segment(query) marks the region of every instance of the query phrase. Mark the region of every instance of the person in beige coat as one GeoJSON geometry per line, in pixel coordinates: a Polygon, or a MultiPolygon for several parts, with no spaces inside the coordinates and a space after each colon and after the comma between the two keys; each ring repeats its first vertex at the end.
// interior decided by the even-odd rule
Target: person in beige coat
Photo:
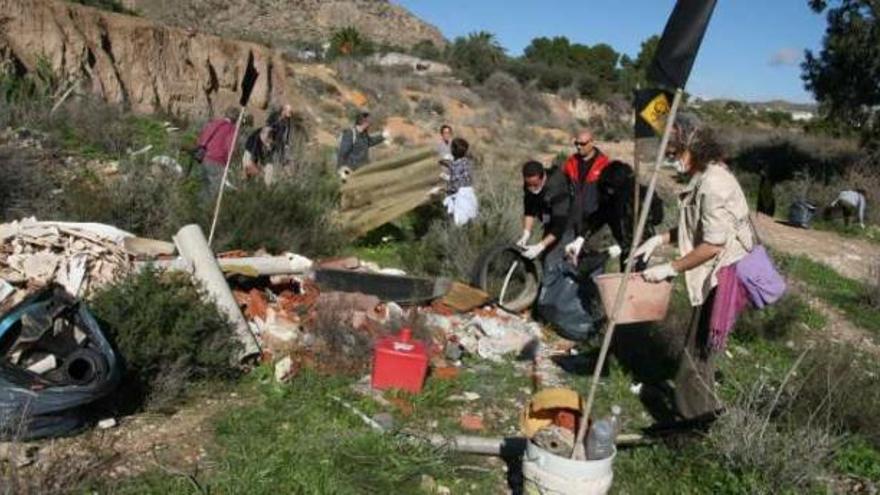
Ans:
{"type": "Polygon", "coordinates": [[[659,282],[683,274],[690,302],[693,308],[675,379],[675,402],[678,414],[684,419],[694,419],[713,414],[722,406],[715,392],[713,355],[709,347],[709,330],[718,272],[721,268],[737,262],[751,250],[755,241],[749,222],[749,211],[746,198],[736,178],[722,161],[723,151],[713,132],[708,129],[698,129],[686,137],[681,159],[690,181],[679,195],[679,219],[677,228],[649,239],[636,250],[635,256],[647,260],[658,246],[672,242],[677,244],[681,256],[673,261],[654,266],[641,273],[647,282],[659,282]]]}

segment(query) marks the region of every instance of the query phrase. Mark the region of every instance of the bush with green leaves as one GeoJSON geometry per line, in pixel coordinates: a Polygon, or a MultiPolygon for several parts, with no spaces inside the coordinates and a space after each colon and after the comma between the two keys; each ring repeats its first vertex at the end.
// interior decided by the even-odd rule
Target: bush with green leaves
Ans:
{"type": "Polygon", "coordinates": [[[296,172],[284,175],[270,186],[259,180],[250,181],[224,194],[224,206],[218,222],[216,244],[218,249],[239,249],[254,250],[263,248],[273,252],[291,251],[309,256],[333,255],[345,240],[342,230],[334,221],[334,215],[337,210],[339,195],[339,182],[335,175],[316,164],[303,164],[296,172]]]}
{"type": "Polygon", "coordinates": [[[521,230],[521,191],[515,182],[484,169],[477,169],[474,173],[476,182],[475,187],[480,204],[478,217],[466,225],[458,227],[445,217],[433,221],[424,236],[401,254],[402,260],[408,270],[433,275],[444,274],[463,280],[469,280],[474,265],[482,252],[505,240],[513,240],[521,230]]]}
{"type": "Polygon", "coordinates": [[[148,268],[138,273],[134,273],[100,289],[90,298],[89,305],[103,330],[123,359],[126,371],[124,383],[120,388],[119,407],[130,412],[146,401],[152,405],[167,404],[180,396],[189,381],[204,379],[228,379],[238,375],[234,364],[240,347],[234,335],[233,327],[212,303],[207,302],[202,291],[194,286],[188,274],[180,272],[163,272],[148,268]]]}
{"type": "Polygon", "coordinates": [[[374,44],[362,34],[354,26],[349,26],[338,30],[332,33],[330,40],[330,45],[327,55],[330,59],[342,57],[361,57],[371,55],[375,50],[374,44]]]}

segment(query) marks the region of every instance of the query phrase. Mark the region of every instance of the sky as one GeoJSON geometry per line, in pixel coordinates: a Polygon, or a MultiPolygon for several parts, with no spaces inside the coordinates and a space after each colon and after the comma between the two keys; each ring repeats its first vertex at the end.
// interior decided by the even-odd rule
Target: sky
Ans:
{"type": "MultiPolygon", "coordinates": [[[[801,103],[812,102],[813,98],[804,88],[800,67],[806,49],[818,51],[825,29],[825,18],[808,9],[807,0],[719,0],[686,88],[689,93],[704,98],[729,98],[748,101],[780,99],[801,103]]],[[[534,37],[566,36],[573,42],[591,45],[603,42],[633,57],[638,53],[642,41],[653,34],[661,34],[676,0],[393,0],[424,20],[438,27],[449,40],[479,30],[492,31],[511,56],[519,55],[534,37]]]]}

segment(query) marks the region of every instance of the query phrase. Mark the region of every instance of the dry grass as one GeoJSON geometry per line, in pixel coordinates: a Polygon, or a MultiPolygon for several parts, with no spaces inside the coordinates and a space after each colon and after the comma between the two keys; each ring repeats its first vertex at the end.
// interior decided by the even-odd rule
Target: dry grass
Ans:
{"type": "MultiPolygon", "coordinates": [[[[809,415],[801,417],[790,414],[791,408],[799,402],[799,388],[795,378],[808,351],[804,351],[782,380],[762,378],[756,383],[741,390],[709,432],[707,439],[709,449],[716,454],[727,468],[736,472],[758,472],[767,480],[779,485],[807,489],[814,485],[827,474],[831,459],[842,442],[832,414],[832,406],[828,400],[824,400],[810,406],[809,415]]],[[[831,397],[831,389],[822,389],[826,399],[831,397]]]]}

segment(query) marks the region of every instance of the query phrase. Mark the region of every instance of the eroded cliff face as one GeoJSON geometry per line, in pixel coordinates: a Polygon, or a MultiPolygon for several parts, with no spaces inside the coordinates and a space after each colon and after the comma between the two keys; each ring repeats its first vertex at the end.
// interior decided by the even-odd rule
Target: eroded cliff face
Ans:
{"type": "Polygon", "coordinates": [[[372,41],[396,46],[409,47],[423,40],[430,41],[440,48],[446,46],[446,40],[437,28],[423,21],[403,8],[386,0],[141,0],[122,0],[123,4],[147,17],[171,25],[196,28],[219,35],[237,38],[252,39],[270,42],[275,46],[295,45],[305,41],[321,43],[327,41],[336,29],[353,26],[372,41]]]}
{"type": "Polygon", "coordinates": [[[19,71],[33,71],[41,59],[45,60],[57,74],[67,79],[77,79],[94,93],[109,102],[125,104],[139,113],[165,112],[177,116],[197,118],[222,112],[225,108],[239,104],[239,84],[245,69],[249,51],[253,52],[259,77],[249,106],[258,111],[284,99],[291,68],[276,51],[254,43],[226,40],[188,30],[164,26],[145,19],[117,14],[54,0],[0,0],[0,55],[10,59],[19,71]]]}

